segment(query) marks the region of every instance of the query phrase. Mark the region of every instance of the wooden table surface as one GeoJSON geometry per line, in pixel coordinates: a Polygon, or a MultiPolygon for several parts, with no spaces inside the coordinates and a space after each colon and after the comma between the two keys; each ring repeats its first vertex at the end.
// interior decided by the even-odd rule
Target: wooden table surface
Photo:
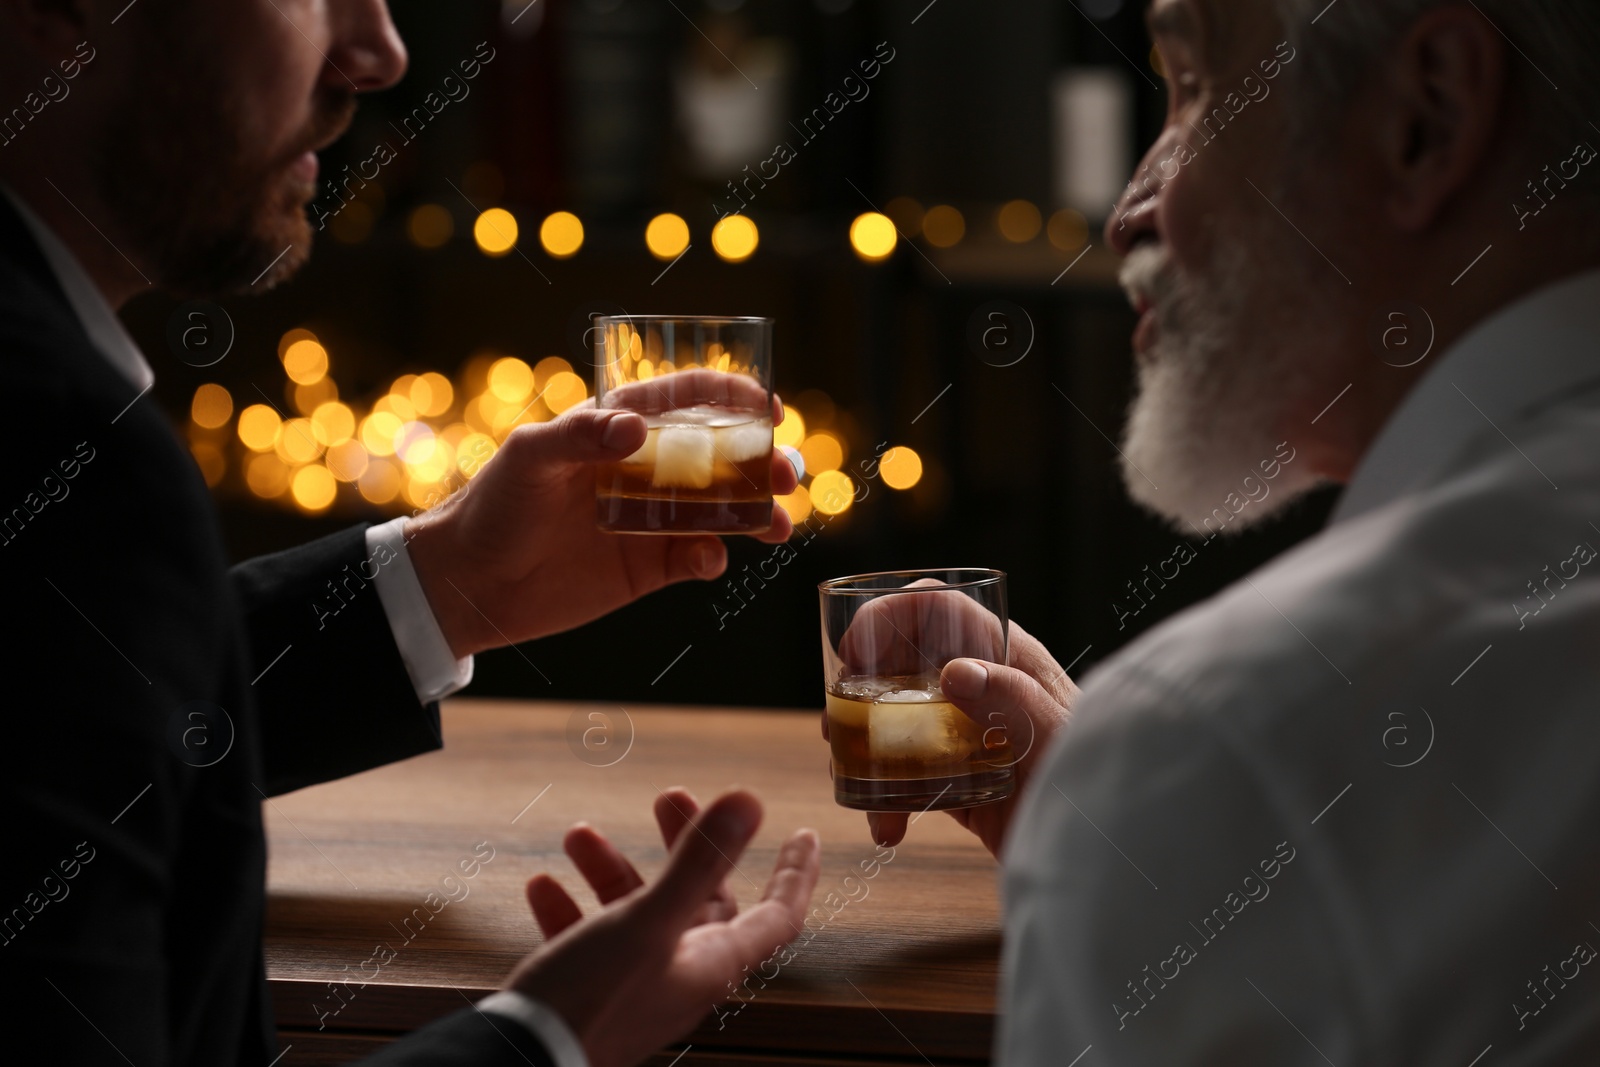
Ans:
{"type": "MultiPolygon", "coordinates": [[[[818,713],[457,700],[443,706],[445,750],[268,801],[265,810],[270,856],[265,952],[281,1035],[299,1065],[342,1062],[498,988],[514,961],[541,941],[521,889],[535,871],[553,872],[587,910],[595,900],[561,849],[561,836],[575,821],[588,820],[618,843],[649,880],[666,858],[650,809],[659,789],[684,785],[704,801],[729,786],[751,787],[765,803],[767,819],[730,880],[742,905],[758,899],[782,837],[798,825],[816,828],[823,841],[822,872],[813,902],[817,933],[777,976],[695,1030],[678,1066],[792,1063],[986,1063],[992,1037],[999,944],[996,865],[974,839],[937,811],[921,818],[893,854],[872,844],[862,815],[834,805],[818,713]]],[[[678,1043],[650,1061],[664,1067],[685,1048],[678,1043]]]]}

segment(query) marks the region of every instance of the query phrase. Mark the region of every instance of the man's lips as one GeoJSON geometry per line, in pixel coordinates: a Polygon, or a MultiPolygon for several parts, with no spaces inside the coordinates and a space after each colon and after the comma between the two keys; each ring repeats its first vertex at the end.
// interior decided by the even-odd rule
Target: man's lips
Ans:
{"type": "Polygon", "coordinates": [[[1142,354],[1148,351],[1155,341],[1157,334],[1157,318],[1153,308],[1146,306],[1140,314],[1140,319],[1133,335],[1133,346],[1136,354],[1142,354]]]}
{"type": "Polygon", "coordinates": [[[291,176],[310,186],[314,186],[318,175],[318,160],[314,151],[306,151],[294,159],[290,166],[290,172],[291,176]]]}
{"type": "Polygon", "coordinates": [[[1139,319],[1133,338],[1133,345],[1136,353],[1144,352],[1155,339],[1156,327],[1155,305],[1150,296],[1142,292],[1129,292],[1129,303],[1139,319]]]}
{"type": "Polygon", "coordinates": [[[333,127],[308,143],[304,151],[292,159],[289,165],[289,172],[292,177],[303,182],[308,186],[315,186],[320,171],[316,153],[332,145],[346,133],[352,123],[348,111],[343,117],[334,122],[333,127]]]}

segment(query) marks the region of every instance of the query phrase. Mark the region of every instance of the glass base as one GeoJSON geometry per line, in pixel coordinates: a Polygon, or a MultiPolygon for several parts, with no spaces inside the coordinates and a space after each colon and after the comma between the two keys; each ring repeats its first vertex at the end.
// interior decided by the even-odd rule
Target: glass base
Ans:
{"type": "Polygon", "coordinates": [[[1014,788],[1013,768],[1005,768],[951,776],[914,779],[860,779],[834,773],[835,800],[840,806],[858,810],[888,812],[915,812],[975,807],[1009,798],[1014,788]]]}
{"type": "Polygon", "coordinates": [[[772,502],[770,498],[754,501],[715,501],[659,499],[617,496],[600,496],[597,502],[597,516],[600,529],[614,533],[674,535],[709,533],[721,535],[762,533],[772,528],[772,502]]]}

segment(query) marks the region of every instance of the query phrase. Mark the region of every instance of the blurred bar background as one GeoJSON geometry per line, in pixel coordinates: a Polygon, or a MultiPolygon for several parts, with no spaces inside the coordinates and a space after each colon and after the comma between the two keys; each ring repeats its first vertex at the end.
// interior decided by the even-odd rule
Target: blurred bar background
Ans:
{"type": "Polygon", "coordinates": [[[1157,576],[1181,539],[1126,501],[1115,452],[1132,381],[1129,312],[1098,230],[1164,112],[1164,90],[1144,33],[1140,0],[884,0],[485,0],[448,4],[391,0],[412,64],[399,87],[364,99],[353,130],[324,155],[312,264],[279,291],[205,307],[153,294],[132,303],[125,316],[158,373],[155,394],[184,435],[218,501],[234,558],[285,547],[351,523],[414,512],[467,481],[513,425],[550,418],[593,393],[584,331],[593,312],[769,315],[776,319],[777,386],[794,414],[777,436],[805,457],[803,490],[785,501],[803,528],[786,550],[736,541],[724,581],[677,586],[573,633],[480,656],[471,695],[821,707],[817,581],[846,574],[903,567],[984,566],[1009,571],[1013,615],[1078,675],[1145,630],[1320,527],[1333,499],[1320,492],[1267,529],[1209,543],[1170,581],[1157,576]],[[813,512],[806,486],[849,478],[856,502],[835,516],[813,512]]]}

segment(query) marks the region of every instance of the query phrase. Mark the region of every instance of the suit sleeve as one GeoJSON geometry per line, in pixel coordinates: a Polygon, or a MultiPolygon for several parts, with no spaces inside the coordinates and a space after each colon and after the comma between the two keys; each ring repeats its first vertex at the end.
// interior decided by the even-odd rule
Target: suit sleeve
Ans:
{"type": "Polygon", "coordinates": [[[441,747],[438,704],[421,705],[408,675],[373,580],[383,561],[367,555],[364,524],[293,549],[253,559],[232,568],[232,580],[249,635],[251,670],[260,713],[263,761],[267,792],[277,794],[366,770],[441,747]]]}

